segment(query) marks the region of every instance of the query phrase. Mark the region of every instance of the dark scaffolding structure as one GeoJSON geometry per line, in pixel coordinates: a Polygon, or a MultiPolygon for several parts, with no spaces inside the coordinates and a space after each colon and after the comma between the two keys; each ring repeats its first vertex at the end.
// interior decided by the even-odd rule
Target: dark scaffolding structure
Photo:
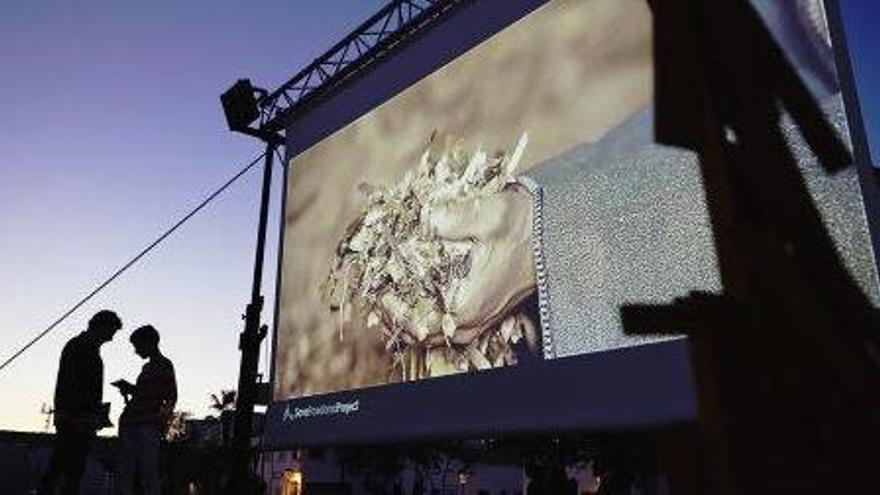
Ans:
{"type": "MultiPolygon", "coordinates": [[[[620,308],[626,333],[632,334],[689,333],[700,409],[695,443],[684,447],[694,456],[675,478],[676,493],[783,493],[828,493],[832,481],[836,492],[861,486],[871,472],[869,456],[841,455],[868,450],[880,437],[877,314],[840,263],[777,125],[784,106],[829,174],[849,165],[851,157],[749,3],[744,0],[722,0],[709,7],[697,0],[673,2],[650,1],[654,18],[657,126],[660,143],[692,149],[699,155],[725,289],[721,295],[697,293],[667,305],[633,305],[620,308]]],[[[231,129],[265,140],[267,149],[253,291],[240,344],[242,355],[235,426],[233,480],[234,493],[248,493],[251,456],[250,442],[259,348],[267,329],[259,323],[262,304],[260,288],[271,160],[286,125],[307,110],[473,0],[394,0],[280,87],[271,92],[254,88],[242,79],[222,97],[231,129]]]]}
{"type": "Polygon", "coordinates": [[[279,88],[271,92],[253,87],[248,79],[241,79],[220,97],[230,129],[263,140],[266,148],[251,299],[246,308],[244,329],[240,335],[239,346],[241,357],[235,415],[230,493],[250,493],[256,490],[251,482],[253,412],[258,395],[258,367],[260,344],[268,333],[266,325],[260,323],[264,298],[261,292],[267,218],[271,186],[272,162],[276,148],[285,142],[282,133],[287,122],[301,111],[373,66],[446,17],[458,7],[472,0],[393,0],[279,88]]]}
{"type": "Polygon", "coordinates": [[[310,104],[331,92],[342,84],[373,66],[404,45],[411,39],[428,30],[461,5],[472,0],[393,0],[339,42],[281,86],[258,101],[260,109],[259,128],[271,132],[281,131],[288,120],[310,104]]]}

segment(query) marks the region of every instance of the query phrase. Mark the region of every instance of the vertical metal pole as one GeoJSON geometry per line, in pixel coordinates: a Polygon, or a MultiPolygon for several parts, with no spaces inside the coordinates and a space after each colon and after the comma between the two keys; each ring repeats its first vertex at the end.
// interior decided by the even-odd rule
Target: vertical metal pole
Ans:
{"type": "Polygon", "coordinates": [[[263,302],[261,290],[267,222],[271,183],[273,156],[277,143],[269,140],[266,147],[255,261],[251,299],[246,309],[244,330],[240,335],[239,348],[241,352],[241,359],[237,392],[233,439],[232,444],[232,457],[231,488],[233,493],[249,493],[249,481],[251,474],[251,444],[253,411],[256,397],[256,389],[260,344],[267,334],[267,327],[261,324],[261,313],[263,302]]]}

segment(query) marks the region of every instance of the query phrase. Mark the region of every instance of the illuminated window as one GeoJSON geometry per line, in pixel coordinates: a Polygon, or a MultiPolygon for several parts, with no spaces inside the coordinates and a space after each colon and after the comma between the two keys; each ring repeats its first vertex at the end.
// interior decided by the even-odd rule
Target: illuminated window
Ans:
{"type": "Polygon", "coordinates": [[[280,495],[302,495],[302,471],[286,470],[282,473],[280,489],[280,495]]]}

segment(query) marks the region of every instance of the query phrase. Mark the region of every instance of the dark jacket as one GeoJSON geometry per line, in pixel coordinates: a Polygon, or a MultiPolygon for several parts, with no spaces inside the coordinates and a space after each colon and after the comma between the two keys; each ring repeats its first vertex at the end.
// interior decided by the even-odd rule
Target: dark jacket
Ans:
{"type": "Polygon", "coordinates": [[[91,338],[87,333],[83,332],[70,340],[65,346],[61,355],[56,383],[54,400],[55,416],[55,425],[69,420],[78,421],[96,418],[99,414],[102,401],[103,383],[103,362],[99,352],[100,345],[91,338]]]}

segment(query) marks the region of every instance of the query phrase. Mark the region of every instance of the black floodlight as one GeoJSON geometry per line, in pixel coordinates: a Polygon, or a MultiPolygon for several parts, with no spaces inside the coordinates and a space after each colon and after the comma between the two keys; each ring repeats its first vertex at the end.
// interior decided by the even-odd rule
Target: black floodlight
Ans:
{"type": "Polygon", "coordinates": [[[239,79],[233,86],[221,95],[221,101],[229,128],[234,131],[241,131],[248,128],[248,126],[259,118],[260,114],[256,93],[263,90],[256,90],[251,84],[250,79],[239,79]]]}

